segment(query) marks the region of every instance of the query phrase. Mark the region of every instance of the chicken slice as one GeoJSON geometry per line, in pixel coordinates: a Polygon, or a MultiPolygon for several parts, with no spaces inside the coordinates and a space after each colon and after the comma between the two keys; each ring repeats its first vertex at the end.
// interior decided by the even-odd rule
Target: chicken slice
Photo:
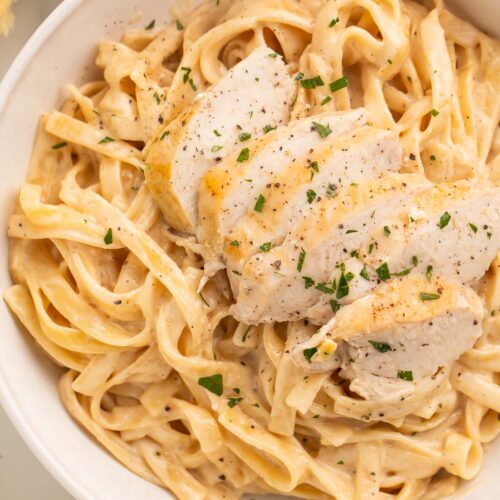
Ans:
{"type": "Polygon", "coordinates": [[[296,346],[293,355],[297,363],[307,371],[328,371],[341,367],[340,377],[350,381],[350,390],[367,399],[391,399],[396,392],[398,397],[409,397],[417,388],[418,384],[426,384],[441,371],[446,372],[452,363],[473,346],[477,338],[481,335],[484,309],[480,298],[472,289],[455,282],[450,282],[437,278],[430,281],[422,275],[398,278],[377,288],[370,294],[341,309],[334,318],[304,345],[296,346]]]}
{"type": "Polygon", "coordinates": [[[232,154],[221,163],[209,170],[201,183],[199,201],[199,225],[197,231],[198,240],[211,248],[216,258],[222,257],[224,239],[241,217],[254,208],[259,195],[272,178],[288,171],[289,166],[297,163],[302,165],[315,149],[337,137],[349,132],[366,123],[367,117],[365,110],[361,108],[352,111],[344,112],[327,113],[290,122],[286,127],[279,127],[263,136],[247,142],[250,158],[246,161],[238,161],[239,150],[232,154]],[[315,128],[315,123],[327,125],[332,132],[324,139],[315,128]]]}
{"type": "MultiPolygon", "coordinates": [[[[338,191],[338,195],[333,198],[326,197],[316,204],[310,212],[301,217],[282,243],[266,253],[257,254],[248,261],[242,274],[237,301],[230,311],[239,320],[249,324],[268,322],[297,320],[305,317],[307,310],[325,296],[335,311],[342,287],[342,283],[333,284],[328,280],[353,250],[361,246],[373,230],[403,203],[418,192],[430,186],[428,181],[416,174],[391,174],[379,179],[349,185],[338,191]]],[[[333,313],[330,307],[328,320],[333,313]]]]}
{"type": "MultiPolygon", "coordinates": [[[[349,303],[363,296],[380,283],[399,275],[421,273],[430,278],[436,275],[465,284],[472,284],[484,275],[500,248],[500,188],[487,184],[480,184],[473,181],[463,180],[437,185],[421,192],[380,224],[355,251],[359,258],[345,260],[344,265],[354,276],[349,285],[349,293],[339,301],[343,304],[349,303]]],[[[330,305],[324,297],[305,315],[315,322],[330,315],[330,305]]],[[[341,271],[337,270],[330,279],[340,279],[341,271]]]]}
{"type": "Polygon", "coordinates": [[[225,238],[224,251],[229,275],[236,296],[243,267],[252,256],[282,242],[293,225],[303,214],[314,210],[315,206],[324,198],[336,196],[337,190],[343,186],[379,177],[385,173],[398,171],[401,164],[401,149],[398,137],[391,132],[366,126],[355,130],[340,137],[328,140],[309,150],[309,154],[301,161],[297,161],[284,170],[272,176],[258,194],[265,200],[260,212],[252,208],[245,216],[240,219],[232,231],[225,238]]]}
{"type": "Polygon", "coordinates": [[[205,93],[200,95],[190,108],[160,132],[149,148],[147,159],[146,179],[151,192],[158,202],[168,223],[177,230],[194,233],[196,227],[199,184],[205,172],[235,148],[243,149],[245,137],[263,135],[265,126],[277,126],[288,122],[295,84],[287,72],[283,60],[267,47],[262,47],[255,50],[245,59],[234,67],[219,81],[205,93]]]}

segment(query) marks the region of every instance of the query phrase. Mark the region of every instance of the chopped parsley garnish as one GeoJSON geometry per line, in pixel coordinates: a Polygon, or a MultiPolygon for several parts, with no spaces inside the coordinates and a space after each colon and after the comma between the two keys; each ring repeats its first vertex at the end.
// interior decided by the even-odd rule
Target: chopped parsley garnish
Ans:
{"type": "Polygon", "coordinates": [[[357,250],[352,250],[350,253],[351,257],[358,258],[359,260],[359,251],[357,250]]]}
{"type": "Polygon", "coordinates": [[[322,100],[320,104],[322,105],[320,106],[323,106],[330,102],[332,100],[331,96],[328,96],[326,97],[322,100]]]}
{"type": "Polygon", "coordinates": [[[342,306],[342,305],[337,302],[337,300],[333,299],[329,301],[331,309],[334,313],[338,312],[342,306]]]}
{"type": "Polygon", "coordinates": [[[159,94],[155,91],[153,95],[158,105],[162,102],[161,101],[159,94]]]}
{"type": "Polygon", "coordinates": [[[393,61],[391,59],[387,59],[387,63],[389,64],[393,64],[393,61]]]}
{"type": "Polygon", "coordinates": [[[430,159],[431,161],[435,161],[436,160],[436,156],[434,155],[430,155],[430,159]]]}
{"type": "Polygon", "coordinates": [[[314,347],[312,348],[304,349],[303,354],[306,360],[310,363],[311,363],[311,359],[318,350],[316,347],[314,347]]]}
{"type": "Polygon", "coordinates": [[[327,124],[326,126],[316,122],[313,122],[313,128],[317,131],[321,138],[325,138],[332,133],[332,131],[327,124]]]}
{"type": "Polygon", "coordinates": [[[306,256],[306,251],[303,249],[305,248],[301,248],[299,255],[297,266],[297,271],[300,272],[302,271],[304,263],[306,256]]]}
{"type": "Polygon", "coordinates": [[[261,245],[260,248],[263,252],[269,252],[271,248],[271,242],[266,242],[261,245]]]}
{"type": "Polygon", "coordinates": [[[262,210],[266,201],[264,196],[261,194],[259,194],[259,196],[254,207],[254,210],[258,212],[262,212],[262,210]]]}
{"type": "Polygon", "coordinates": [[[411,271],[411,269],[407,268],[402,271],[397,273],[393,273],[393,276],[395,276],[399,277],[408,275],[411,271]]]}
{"type": "Polygon", "coordinates": [[[249,140],[251,138],[251,134],[246,132],[243,132],[239,134],[239,140],[242,142],[249,140]]]}
{"type": "Polygon", "coordinates": [[[414,267],[417,267],[418,263],[418,259],[417,256],[413,256],[412,259],[412,263],[414,267]]]}
{"type": "Polygon", "coordinates": [[[189,67],[181,67],[181,71],[184,72],[183,78],[183,82],[185,83],[189,83],[193,90],[196,91],[197,89],[195,84],[194,83],[194,82],[190,76],[192,69],[189,67]]]}
{"type": "Polygon", "coordinates": [[[314,286],[315,282],[313,279],[307,276],[303,276],[302,279],[303,277],[305,288],[307,289],[312,288],[310,287],[314,286]]]}
{"type": "Polygon", "coordinates": [[[213,132],[217,137],[221,137],[222,135],[219,131],[215,129],[213,132]]]}
{"type": "Polygon", "coordinates": [[[234,247],[239,247],[240,245],[239,241],[235,240],[231,241],[230,245],[234,247]]]}
{"type": "Polygon", "coordinates": [[[68,143],[64,141],[53,145],[50,147],[54,150],[57,150],[62,148],[66,146],[67,146],[68,143]]]}
{"type": "Polygon", "coordinates": [[[370,340],[368,341],[373,347],[373,348],[382,353],[386,353],[387,352],[392,351],[392,349],[390,345],[386,343],[377,342],[377,341],[370,340]]]}
{"type": "Polygon", "coordinates": [[[413,375],[412,371],[408,371],[398,370],[397,377],[404,380],[409,381],[413,381],[413,375]]]}
{"type": "Polygon", "coordinates": [[[330,21],[329,26],[331,28],[332,28],[339,22],[339,18],[337,17],[338,18],[334,18],[330,21]]]}
{"type": "Polygon", "coordinates": [[[308,190],[306,196],[307,194],[307,200],[310,205],[315,199],[317,195],[315,191],[313,190],[308,190]]]}
{"type": "Polygon", "coordinates": [[[233,408],[241,402],[243,398],[242,397],[238,397],[236,398],[229,398],[228,401],[228,406],[231,408],[233,408]]]}
{"type": "Polygon", "coordinates": [[[107,245],[109,245],[113,243],[112,227],[111,229],[110,227],[104,237],[104,243],[107,245]]]}
{"type": "Polygon", "coordinates": [[[178,31],[182,31],[184,28],[183,24],[178,20],[176,20],[176,27],[178,31]]]}
{"type": "Polygon", "coordinates": [[[317,173],[319,173],[319,166],[317,161],[313,161],[309,163],[309,168],[310,168],[317,173]]]}
{"type": "Polygon", "coordinates": [[[239,162],[243,162],[248,160],[249,158],[250,153],[248,148],[243,148],[240,152],[238,157],[237,160],[239,162]]]}
{"type": "Polygon", "coordinates": [[[384,262],[380,267],[376,269],[376,272],[379,278],[384,281],[389,280],[391,276],[387,262],[384,262]]]}
{"type": "Polygon", "coordinates": [[[304,75],[304,73],[300,72],[296,75],[295,80],[298,81],[299,81],[303,79],[304,75]]]}
{"type": "Polygon", "coordinates": [[[306,79],[302,79],[300,80],[301,84],[304,89],[314,89],[319,86],[324,86],[324,82],[319,75],[312,78],[306,79]]]}
{"type": "Polygon", "coordinates": [[[157,21],[153,20],[146,26],[145,25],[145,30],[152,30],[155,26],[155,22],[157,21]]]}
{"type": "Polygon", "coordinates": [[[391,231],[390,227],[386,225],[386,227],[385,225],[383,229],[384,231],[384,235],[387,237],[389,237],[391,233],[391,231]]]}
{"type": "Polygon", "coordinates": [[[432,279],[433,271],[433,267],[432,265],[428,265],[426,271],[426,277],[428,281],[431,281],[432,279]]]}
{"type": "Polygon", "coordinates": [[[162,134],[160,138],[160,141],[164,140],[166,137],[170,135],[170,132],[167,130],[165,130],[162,134]]]}
{"type": "Polygon", "coordinates": [[[447,226],[451,218],[451,215],[446,211],[441,215],[439,223],[439,226],[441,229],[447,226]]]}
{"type": "Polygon", "coordinates": [[[223,149],[223,146],[221,145],[214,145],[211,149],[212,152],[215,153],[223,149]]]}
{"type": "Polygon", "coordinates": [[[320,291],[326,294],[333,294],[335,291],[333,287],[329,287],[326,283],[319,283],[315,288],[320,291]]]}
{"type": "Polygon", "coordinates": [[[363,278],[368,281],[370,281],[370,278],[367,271],[366,267],[365,265],[361,271],[360,271],[359,275],[363,278]]]}
{"type": "Polygon", "coordinates": [[[471,223],[469,223],[469,226],[474,233],[477,233],[478,228],[477,227],[475,224],[471,223]]]}
{"type": "Polygon", "coordinates": [[[211,376],[204,377],[198,378],[198,384],[214,394],[221,396],[223,391],[223,374],[215,374],[211,376]]]}
{"type": "Polygon", "coordinates": [[[335,92],[340,90],[348,86],[348,79],[345,75],[329,85],[331,92],[335,92]]]}
{"type": "Polygon", "coordinates": [[[263,129],[264,134],[266,134],[270,132],[271,131],[276,130],[277,126],[266,125],[263,129]]]}
{"type": "Polygon", "coordinates": [[[358,231],[354,229],[350,229],[346,231],[346,234],[357,233],[358,231]]]}
{"type": "Polygon", "coordinates": [[[240,392],[241,392],[239,388],[233,388],[233,390],[236,394],[240,394],[240,392]]]}
{"type": "Polygon", "coordinates": [[[425,301],[438,300],[440,297],[440,295],[432,293],[425,292],[421,292],[419,295],[420,300],[425,301]]]}
{"type": "Polygon", "coordinates": [[[275,58],[279,55],[275,52],[271,52],[272,53],[268,54],[268,57],[275,58]]]}
{"type": "Polygon", "coordinates": [[[437,117],[439,115],[439,111],[435,109],[433,109],[431,110],[431,114],[433,117],[437,117]]]}
{"type": "Polygon", "coordinates": [[[373,250],[375,245],[374,243],[370,243],[368,249],[368,254],[371,254],[373,250]]]}
{"type": "MultiPolygon", "coordinates": [[[[336,293],[336,299],[340,299],[347,296],[349,293],[349,281],[348,276],[344,274],[343,270],[342,273],[339,279],[338,286],[336,293]]],[[[353,274],[351,280],[354,276],[353,274]]]]}
{"type": "Polygon", "coordinates": [[[337,464],[342,465],[344,465],[344,461],[343,460],[339,460],[337,463],[337,464]]]}
{"type": "Polygon", "coordinates": [[[108,136],[105,137],[98,142],[99,144],[103,144],[111,142],[114,142],[114,139],[108,136]]]}

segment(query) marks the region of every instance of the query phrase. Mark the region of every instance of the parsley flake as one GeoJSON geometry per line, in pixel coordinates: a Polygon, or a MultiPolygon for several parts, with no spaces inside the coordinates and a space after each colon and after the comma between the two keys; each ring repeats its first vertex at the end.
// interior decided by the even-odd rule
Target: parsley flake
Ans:
{"type": "Polygon", "coordinates": [[[438,300],[440,297],[440,295],[432,293],[425,292],[421,292],[419,295],[420,300],[425,301],[438,300]]]}
{"type": "Polygon", "coordinates": [[[319,75],[308,79],[300,79],[301,85],[304,89],[314,89],[318,87],[319,86],[324,86],[324,82],[319,75]]]}
{"type": "Polygon", "coordinates": [[[380,267],[376,269],[376,272],[378,276],[381,280],[385,281],[390,279],[391,275],[387,262],[384,262],[380,267]]]}
{"type": "Polygon", "coordinates": [[[413,381],[413,375],[412,371],[408,371],[398,370],[397,377],[404,380],[409,381],[413,381]]]}
{"type": "Polygon", "coordinates": [[[198,378],[198,384],[214,394],[221,397],[223,390],[223,374],[215,374],[211,376],[204,377],[198,378]]]}
{"type": "Polygon", "coordinates": [[[373,347],[373,348],[377,350],[378,352],[385,353],[393,350],[389,344],[385,343],[378,342],[376,341],[370,340],[368,341],[373,347]]]}
{"type": "Polygon", "coordinates": [[[307,200],[310,205],[314,200],[315,200],[317,195],[315,191],[313,190],[308,190],[306,196],[307,196],[307,200]]]}
{"type": "Polygon", "coordinates": [[[249,149],[247,148],[243,148],[240,152],[238,157],[237,160],[239,162],[243,162],[248,160],[250,155],[249,149]]]}
{"type": "Polygon", "coordinates": [[[243,132],[239,134],[239,140],[242,142],[249,140],[251,138],[251,134],[246,132],[243,132]]]}
{"type": "Polygon", "coordinates": [[[104,243],[107,245],[109,245],[113,243],[113,241],[112,228],[109,228],[105,236],[104,237],[104,243]]]}
{"type": "Polygon", "coordinates": [[[66,146],[67,146],[68,143],[64,141],[62,142],[60,142],[51,146],[51,149],[56,150],[60,149],[66,146]]]}
{"type": "Polygon", "coordinates": [[[446,211],[441,215],[439,223],[439,227],[442,229],[447,226],[449,222],[451,219],[451,215],[446,211]]]}
{"type": "Polygon", "coordinates": [[[105,144],[110,142],[114,142],[114,139],[108,136],[106,136],[97,143],[101,144],[105,144]]]}
{"type": "Polygon", "coordinates": [[[238,397],[236,398],[229,398],[228,401],[228,406],[231,408],[233,408],[241,402],[243,398],[242,397],[238,397]]]}
{"type": "Polygon", "coordinates": [[[303,249],[305,248],[301,248],[299,255],[297,266],[297,271],[300,272],[302,271],[304,263],[306,256],[306,251],[303,249]]]}
{"type": "Polygon", "coordinates": [[[260,248],[263,252],[269,252],[271,248],[271,242],[266,242],[261,245],[260,248]]]}
{"type": "Polygon", "coordinates": [[[262,212],[262,210],[266,201],[264,196],[261,194],[259,194],[259,196],[254,207],[254,210],[258,212],[262,212]]]}
{"type": "Polygon", "coordinates": [[[264,134],[270,133],[269,132],[277,129],[277,126],[266,125],[263,129],[264,134]]]}
{"type": "Polygon", "coordinates": [[[303,276],[302,279],[303,277],[305,288],[307,289],[312,288],[310,287],[314,286],[315,282],[313,279],[307,276],[303,276]]]}
{"type": "Polygon", "coordinates": [[[339,18],[337,17],[338,18],[334,18],[330,21],[329,26],[331,28],[332,28],[339,22],[339,18]]]}
{"type": "Polygon", "coordinates": [[[312,348],[304,349],[303,354],[306,360],[310,363],[311,363],[311,359],[318,350],[316,347],[314,347],[312,348]]]}
{"type": "Polygon", "coordinates": [[[342,77],[333,82],[329,85],[331,92],[336,92],[348,86],[348,78],[345,76],[342,77]]]}
{"type": "Polygon", "coordinates": [[[327,124],[326,126],[316,122],[313,122],[313,129],[317,131],[321,138],[325,138],[331,134],[333,132],[332,131],[327,124]]]}
{"type": "Polygon", "coordinates": [[[152,30],[155,26],[156,21],[154,20],[152,20],[146,27],[145,25],[145,30],[152,30]]]}

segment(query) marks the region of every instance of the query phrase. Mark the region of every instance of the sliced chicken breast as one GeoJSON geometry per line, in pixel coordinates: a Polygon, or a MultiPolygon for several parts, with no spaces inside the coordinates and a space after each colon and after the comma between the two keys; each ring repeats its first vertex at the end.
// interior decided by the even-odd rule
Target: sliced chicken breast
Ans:
{"type": "Polygon", "coordinates": [[[287,172],[290,166],[297,164],[302,168],[307,159],[320,145],[329,143],[335,138],[349,132],[366,123],[368,114],[362,108],[346,112],[327,113],[290,122],[286,127],[280,127],[259,138],[253,139],[245,144],[249,151],[249,158],[245,161],[239,161],[240,150],[236,151],[219,164],[208,171],[204,178],[200,187],[199,204],[199,225],[197,231],[198,240],[211,248],[217,259],[222,256],[224,238],[234,227],[238,220],[249,211],[253,211],[261,192],[265,190],[272,178],[287,172]],[[326,125],[331,132],[325,138],[319,133],[315,124],[326,125]]]}
{"type": "Polygon", "coordinates": [[[310,149],[308,155],[301,161],[297,161],[284,170],[272,176],[258,194],[264,202],[259,212],[253,208],[240,219],[234,228],[225,238],[224,249],[228,272],[236,295],[238,290],[239,278],[247,261],[257,253],[268,251],[271,247],[281,243],[291,228],[302,215],[309,212],[313,215],[314,207],[324,198],[335,197],[338,190],[344,186],[379,177],[389,172],[396,172],[400,167],[402,154],[398,137],[391,132],[366,126],[355,130],[340,137],[330,139],[310,149]]]}
{"type": "MultiPolygon", "coordinates": [[[[428,277],[439,276],[465,284],[474,282],[484,275],[500,248],[500,187],[464,180],[434,186],[419,193],[377,226],[366,238],[364,244],[354,250],[359,258],[352,258],[344,261],[345,267],[354,275],[349,284],[349,294],[341,298],[340,303],[349,303],[364,295],[383,281],[405,274],[422,274],[428,277]]],[[[330,315],[330,303],[323,296],[305,315],[317,323],[330,315]]],[[[336,270],[329,280],[340,279],[342,271],[336,270]]]]}
{"type": "Polygon", "coordinates": [[[245,266],[242,274],[237,301],[231,312],[236,318],[248,324],[255,324],[267,322],[297,320],[305,317],[307,310],[319,301],[322,295],[328,298],[329,306],[329,316],[324,322],[332,316],[345,289],[350,270],[344,270],[344,281],[333,284],[329,279],[355,249],[361,247],[373,230],[403,203],[420,191],[429,187],[430,183],[417,174],[391,174],[380,179],[349,185],[338,191],[338,195],[333,198],[326,197],[314,205],[311,211],[301,217],[281,245],[252,257],[245,266]]]}
{"type": "Polygon", "coordinates": [[[262,135],[266,126],[272,127],[287,123],[296,84],[287,73],[283,60],[267,47],[261,47],[252,52],[248,57],[234,67],[217,83],[197,99],[189,109],[160,132],[148,150],[146,176],[148,186],[158,202],[168,223],[177,230],[194,233],[196,228],[198,191],[200,182],[205,172],[235,148],[243,149],[248,137],[262,135]]]}
{"type": "Polygon", "coordinates": [[[472,347],[481,334],[484,309],[480,298],[472,289],[457,283],[434,279],[429,282],[424,276],[406,276],[380,286],[370,294],[341,309],[336,316],[311,339],[304,353],[304,345],[295,347],[294,358],[307,372],[311,366],[316,371],[328,371],[341,367],[340,377],[350,381],[350,389],[364,398],[389,399],[396,392],[404,397],[410,395],[419,383],[434,376],[440,371],[448,369],[451,363],[472,347]]]}

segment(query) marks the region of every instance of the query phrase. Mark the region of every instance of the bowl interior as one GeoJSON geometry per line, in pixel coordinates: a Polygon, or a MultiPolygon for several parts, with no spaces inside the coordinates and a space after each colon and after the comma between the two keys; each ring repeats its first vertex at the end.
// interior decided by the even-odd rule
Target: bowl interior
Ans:
{"type": "MultiPolygon", "coordinates": [[[[67,82],[82,82],[91,76],[97,41],[106,38],[118,38],[127,28],[144,25],[155,18],[157,27],[169,17],[169,0],[66,0],[35,34],[18,58],[0,87],[0,225],[5,228],[19,188],[23,181],[40,113],[57,107],[61,102],[63,84],[67,82]]],[[[60,372],[45,356],[13,318],[2,301],[0,305],[0,321],[2,325],[0,357],[0,400],[12,421],[32,450],[53,475],[77,498],[133,500],[138,498],[163,499],[170,497],[166,492],[131,473],[106,453],[68,416],[57,395],[56,382],[60,372]]],[[[499,487],[493,470],[500,459],[500,440],[489,448],[482,472],[461,494],[470,500],[498,498],[499,487]]],[[[492,32],[500,25],[500,11],[496,0],[469,1],[457,0],[453,3],[464,14],[474,15],[482,27],[492,32]]],[[[0,290],[4,290],[10,283],[7,262],[8,241],[4,231],[4,236],[0,241],[0,290]]]]}

